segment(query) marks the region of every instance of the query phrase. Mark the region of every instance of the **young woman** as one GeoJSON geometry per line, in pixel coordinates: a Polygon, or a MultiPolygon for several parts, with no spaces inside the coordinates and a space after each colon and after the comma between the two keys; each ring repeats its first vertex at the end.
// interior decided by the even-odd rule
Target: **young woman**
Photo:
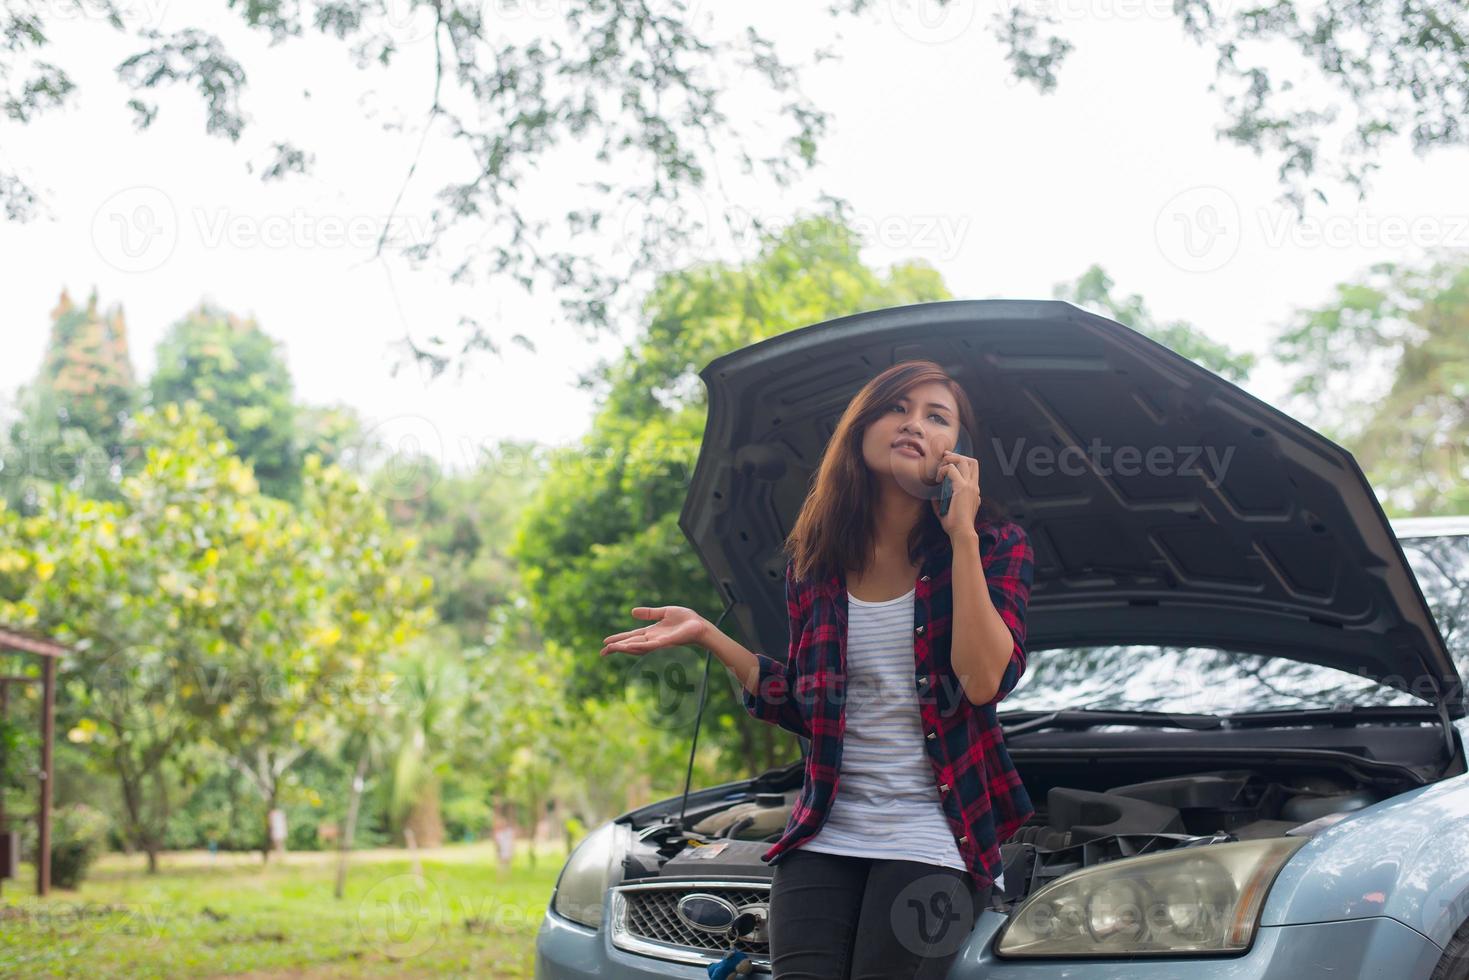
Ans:
{"type": "Polygon", "coordinates": [[[773,863],[769,930],[774,978],[944,977],[1001,877],[998,847],[1035,811],[1004,745],[994,706],[1015,686],[1025,667],[1024,618],[1033,576],[1033,554],[1024,530],[981,497],[977,459],[954,452],[961,431],[976,432],[974,412],[962,388],[933,361],[906,361],[874,377],[849,403],[823,455],[811,492],[785,545],[790,647],[785,663],[749,651],[686,607],[636,607],[631,614],[654,624],[605,638],[603,651],[640,655],[668,645],[706,645],[742,683],[745,708],[756,717],[812,739],[802,793],[781,839],[763,856],[773,863]],[[948,512],[939,515],[939,485],[946,476],[953,485],[948,512]]]}

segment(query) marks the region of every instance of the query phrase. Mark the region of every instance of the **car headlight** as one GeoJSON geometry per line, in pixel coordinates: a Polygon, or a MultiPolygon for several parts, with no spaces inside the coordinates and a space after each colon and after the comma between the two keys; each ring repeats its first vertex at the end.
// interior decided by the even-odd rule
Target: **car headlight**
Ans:
{"type": "Polygon", "coordinates": [[[583,841],[573,850],[559,876],[553,899],[553,909],[562,916],[593,928],[600,928],[603,906],[608,889],[621,881],[623,873],[622,858],[631,846],[631,833],[625,825],[609,821],[591,831],[583,841]]]}
{"type": "Polygon", "coordinates": [[[999,956],[1068,957],[1138,956],[1153,953],[1239,953],[1249,948],[1264,899],[1284,863],[1308,838],[1295,836],[1189,847],[1119,860],[1073,872],[1040,888],[1016,909],[997,940],[995,951],[999,956]]]}

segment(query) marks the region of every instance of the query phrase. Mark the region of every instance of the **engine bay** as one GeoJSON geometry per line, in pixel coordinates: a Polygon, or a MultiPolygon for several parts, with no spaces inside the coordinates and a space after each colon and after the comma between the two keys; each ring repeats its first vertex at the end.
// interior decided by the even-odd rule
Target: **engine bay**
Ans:
{"type": "MultiPolygon", "coordinates": [[[[1027,768],[1025,779],[1037,812],[1000,847],[1004,870],[1002,889],[994,893],[992,907],[1005,909],[1048,882],[1078,869],[1118,859],[1175,848],[1304,833],[1309,834],[1408,787],[1354,776],[1335,768],[1268,770],[1258,767],[1184,772],[1143,781],[1098,787],[1110,767],[1092,767],[1085,773],[1043,765],[1027,768]],[[1067,776],[1088,786],[1062,785],[1056,778],[1067,776]]],[[[682,823],[670,814],[636,828],[636,843],[624,858],[623,881],[725,878],[768,880],[772,868],[759,858],[781,836],[799,792],[800,769],[794,769],[795,785],[775,792],[761,787],[761,779],[737,798],[691,810],[682,823]]]]}

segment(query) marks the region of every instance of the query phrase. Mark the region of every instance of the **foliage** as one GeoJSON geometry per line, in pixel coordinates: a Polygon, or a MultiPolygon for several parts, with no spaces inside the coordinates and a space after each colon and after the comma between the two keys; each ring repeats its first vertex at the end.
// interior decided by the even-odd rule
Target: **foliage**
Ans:
{"type": "Polygon", "coordinates": [[[434,823],[432,827],[414,826],[419,843],[436,843],[442,834],[437,805],[441,783],[452,771],[450,755],[457,743],[470,733],[461,716],[467,695],[469,681],[458,653],[438,636],[402,654],[391,667],[397,742],[391,777],[390,816],[395,826],[402,827],[418,812],[434,823]]]}
{"type": "Polygon", "coordinates": [[[77,889],[93,863],[103,853],[110,821],[102,811],[81,802],[55,809],[51,830],[52,884],[58,888],[77,889]]]}
{"type": "Polygon", "coordinates": [[[32,764],[31,760],[38,744],[38,736],[30,732],[30,727],[9,716],[0,716],[0,791],[29,781],[28,773],[32,764]]]}
{"type": "Polygon", "coordinates": [[[1422,265],[1381,262],[1353,281],[1338,284],[1330,301],[1296,311],[1275,344],[1279,359],[1294,368],[1291,393],[1298,401],[1296,413],[1352,450],[1371,483],[1383,493],[1389,513],[1406,515],[1469,514],[1469,321],[1469,262],[1460,254],[1445,253],[1422,265]]]}
{"type": "MultiPolygon", "coordinates": [[[[203,774],[185,802],[172,813],[164,842],[167,850],[202,849],[214,846],[221,851],[246,851],[262,847],[267,808],[259,793],[248,784],[245,776],[216,754],[201,765],[203,774]]],[[[320,850],[326,846],[319,834],[322,824],[337,823],[348,788],[346,767],[333,753],[310,750],[284,775],[279,802],[287,813],[288,850],[320,850]]],[[[362,838],[361,843],[368,845],[379,843],[376,839],[362,838]]]]}
{"type": "MultiPolygon", "coordinates": [[[[448,839],[456,841],[471,841],[480,839],[492,828],[494,813],[482,794],[447,794],[444,802],[443,815],[448,839]]],[[[477,786],[481,781],[470,778],[464,781],[471,786],[477,786]]]]}
{"type": "Polygon", "coordinates": [[[1053,291],[1054,297],[1098,312],[1143,334],[1238,385],[1244,383],[1256,362],[1255,355],[1245,352],[1234,352],[1184,321],[1174,321],[1166,324],[1157,322],[1139,295],[1133,294],[1125,299],[1112,296],[1113,281],[1099,265],[1094,264],[1071,284],[1057,284],[1053,291]]]}
{"type": "Polygon", "coordinates": [[[250,471],[231,455],[213,422],[194,405],[139,413],[128,435],[145,451],[142,471],[121,481],[119,501],[94,501],[56,485],[42,498],[40,514],[25,518],[0,513],[0,619],[34,627],[72,643],[77,654],[62,661],[59,725],[74,742],[92,745],[97,763],[117,775],[125,807],[119,821],[131,843],[152,853],[158,847],[176,789],[190,781],[190,751],[200,734],[196,715],[179,709],[203,660],[217,653],[251,603],[236,590],[249,585],[251,554],[264,512],[250,471]]]}
{"type": "Polygon", "coordinates": [[[53,322],[41,374],[41,385],[59,398],[66,424],[81,428],[98,444],[115,453],[119,445],[125,417],[132,408],[137,394],[122,309],[116,305],[104,316],[97,311],[97,295],[94,288],[84,309],[77,309],[64,289],[57,307],[52,312],[53,322]]]}
{"type": "Polygon", "coordinates": [[[251,568],[252,583],[248,617],[236,624],[231,643],[221,645],[191,699],[211,742],[220,747],[270,807],[277,803],[282,777],[303,753],[345,719],[357,717],[384,696],[390,679],[383,672],[385,660],[432,623],[431,580],[408,573],[416,541],[391,529],[380,503],[356,476],[307,456],[299,519],[289,519],[284,505],[273,510],[279,520],[261,527],[251,568]]]}
{"type": "Polygon", "coordinates": [[[153,405],[197,401],[220,426],[237,454],[251,469],[265,494],[284,500],[297,500],[301,487],[301,459],[298,446],[297,409],[292,400],[292,383],[280,343],[263,333],[253,319],[243,319],[202,303],[172,327],[156,348],[157,367],[148,385],[153,405]]]}
{"type": "Polygon", "coordinates": [[[302,459],[313,454],[319,457],[324,465],[336,464],[358,473],[368,472],[373,461],[383,450],[380,440],[374,433],[368,431],[360,414],[355,408],[344,404],[326,405],[312,405],[302,404],[296,406],[296,431],[298,456],[302,459]]]}
{"type": "Polygon", "coordinates": [[[123,428],[138,399],[123,313],[119,305],[99,314],[95,289],[84,308],[76,306],[65,289],[51,314],[52,320],[43,364],[36,378],[19,393],[19,416],[11,427],[4,466],[0,468],[0,495],[12,508],[30,510],[39,488],[57,481],[96,499],[114,499],[118,496],[113,469],[128,469],[137,458],[124,443],[123,428]]]}
{"type": "Polygon", "coordinates": [[[358,479],[308,456],[301,509],[261,494],[251,473],[198,402],[145,410],[135,420],[137,444],[147,448],[143,471],[122,481],[122,502],[94,502],[58,486],[46,497],[44,513],[27,519],[0,510],[0,618],[72,641],[79,654],[64,664],[63,723],[72,741],[93,746],[96,762],[117,774],[125,807],[120,820],[131,842],[155,856],[179,792],[197,779],[213,745],[242,770],[269,805],[279,798],[282,776],[335,714],[356,700],[376,698],[379,660],[429,621],[426,580],[404,574],[412,543],[393,532],[379,506],[358,479]]]}
{"type": "Polygon", "coordinates": [[[516,523],[544,476],[544,452],[534,443],[508,440],[488,448],[468,472],[445,472],[431,456],[399,457],[372,473],[372,487],[383,498],[392,523],[420,539],[413,568],[434,580],[434,597],[438,622],[453,629],[461,646],[483,643],[491,610],[511,601],[517,582],[517,570],[507,551],[516,523]]]}

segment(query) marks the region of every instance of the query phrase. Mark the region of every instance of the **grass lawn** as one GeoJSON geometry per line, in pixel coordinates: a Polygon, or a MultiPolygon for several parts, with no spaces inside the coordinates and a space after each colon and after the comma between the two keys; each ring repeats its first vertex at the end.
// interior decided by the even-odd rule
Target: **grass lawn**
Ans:
{"type": "Polygon", "coordinates": [[[521,843],[509,872],[500,871],[491,841],[419,851],[423,878],[415,878],[406,850],[375,850],[354,852],[344,900],[333,899],[335,855],[327,852],[295,852],[262,868],[259,855],[182,852],[163,855],[158,875],[146,874],[141,856],[107,855],[96,864],[78,892],[56,890],[45,901],[34,897],[34,871],[25,866],[19,879],[6,880],[0,904],[0,977],[209,977],[222,975],[260,977],[439,976],[532,977],[534,937],[566,853],[563,846],[543,845],[531,869],[529,844],[521,843]]]}

